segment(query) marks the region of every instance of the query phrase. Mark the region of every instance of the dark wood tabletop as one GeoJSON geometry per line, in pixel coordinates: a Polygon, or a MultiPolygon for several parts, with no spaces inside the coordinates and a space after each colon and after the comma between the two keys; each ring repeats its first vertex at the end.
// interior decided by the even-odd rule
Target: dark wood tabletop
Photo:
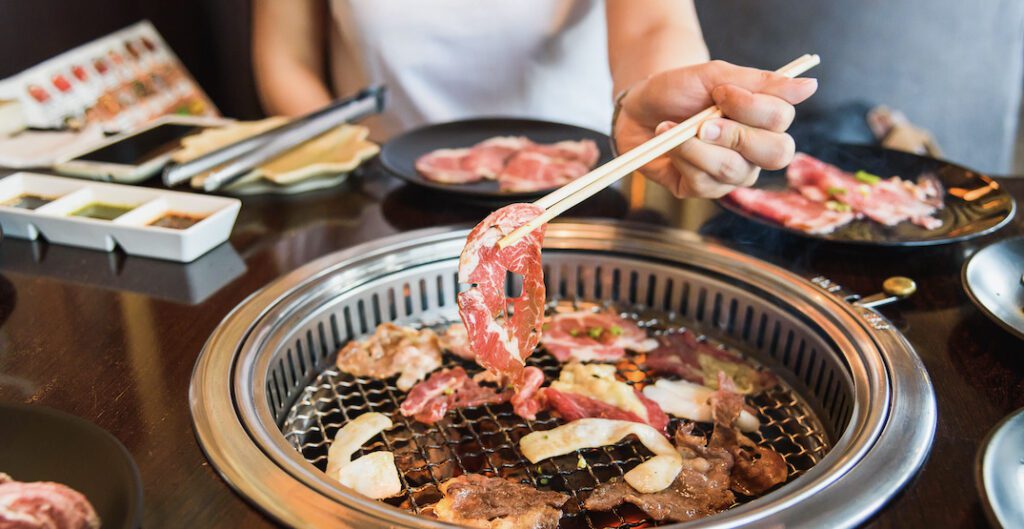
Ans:
{"type": "MultiPolygon", "coordinates": [[[[495,207],[488,204],[470,204],[421,191],[371,169],[335,188],[291,197],[271,196],[246,198],[229,243],[186,265],[7,238],[0,245],[0,400],[33,403],[63,410],[91,421],[115,435],[133,453],[144,482],[144,525],[147,529],[193,527],[273,527],[272,523],[230,489],[206,460],[194,437],[187,398],[190,376],[199,351],[218,323],[236,304],[277,277],[319,256],[393,233],[437,225],[475,223],[495,207]]],[[[911,341],[927,367],[938,397],[938,428],[932,452],[922,472],[869,523],[868,527],[985,527],[986,523],[974,481],[974,460],[981,439],[998,420],[1024,404],[1024,344],[987,319],[968,301],[959,281],[963,261],[983,245],[1024,232],[1020,216],[1000,232],[969,242],[940,247],[897,250],[837,247],[784,234],[735,217],[704,200],[664,201],[650,209],[633,210],[621,192],[607,189],[571,214],[663,223],[692,230],[810,277],[821,274],[862,295],[877,292],[884,278],[902,274],[918,281],[917,295],[881,309],[911,341]]],[[[1003,181],[1018,201],[1024,200],[1024,179],[1003,181]]]]}

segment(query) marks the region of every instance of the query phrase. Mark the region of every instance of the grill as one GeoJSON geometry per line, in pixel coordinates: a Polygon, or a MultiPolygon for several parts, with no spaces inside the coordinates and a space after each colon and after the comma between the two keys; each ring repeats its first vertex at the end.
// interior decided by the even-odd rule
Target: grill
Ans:
{"type": "MultiPolygon", "coordinates": [[[[405,396],[390,383],[353,377],[333,369],[334,354],[346,341],[368,335],[380,322],[433,326],[457,319],[457,259],[466,231],[428,229],[331,255],[289,274],[244,302],[223,322],[207,344],[196,367],[190,395],[197,435],[211,462],[232,486],[280,522],[297,527],[451,527],[429,516],[441,481],[464,472],[480,472],[518,479],[571,494],[562,527],[645,527],[651,524],[638,509],[626,506],[604,514],[581,510],[583,497],[598,484],[622,475],[649,454],[633,441],[582,452],[583,466],[575,454],[530,465],[514,449],[523,434],[553,427],[558,419],[544,413],[530,423],[515,416],[507,404],[461,410],[431,427],[407,420],[395,411],[405,396]],[[384,503],[366,500],[323,475],[329,441],[344,422],[368,410],[389,414],[396,426],[363,449],[394,451],[404,486],[403,494],[384,503]]],[[[784,383],[752,400],[762,422],[759,441],[771,446],[784,455],[791,471],[788,482],[759,499],[741,498],[733,508],[687,527],[731,527],[751,523],[809,527],[855,525],[877,510],[912,476],[926,457],[935,429],[935,402],[927,376],[911,347],[878,313],[851,303],[854,299],[826,281],[813,284],[775,267],[680,232],[606,224],[554,224],[549,228],[544,253],[545,278],[552,303],[612,306],[655,334],[690,329],[717,345],[741,351],[775,372],[784,383]]],[[[647,380],[642,356],[633,363],[619,364],[619,376],[636,385],[647,380]]],[[[557,379],[559,363],[545,354],[535,354],[529,361],[557,379]]],[[[473,373],[475,366],[449,358],[473,373]]]]}

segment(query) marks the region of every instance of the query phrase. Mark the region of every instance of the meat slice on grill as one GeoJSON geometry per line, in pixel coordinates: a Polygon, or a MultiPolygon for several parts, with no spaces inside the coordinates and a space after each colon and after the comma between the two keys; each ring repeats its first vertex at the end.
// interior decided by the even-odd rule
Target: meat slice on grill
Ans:
{"type": "Polygon", "coordinates": [[[428,329],[419,330],[390,323],[383,323],[377,327],[373,335],[362,341],[350,341],[339,351],[336,363],[339,370],[356,376],[377,379],[384,379],[398,374],[397,387],[406,392],[417,382],[441,365],[441,348],[436,334],[428,329]]]}
{"type": "Polygon", "coordinates": [[[468,334],[464,324],[461,322],[456,322],[447,327],[443,333],[439,335],[440,344],[442,348],[455,355],[466,360],[475,360],[475,356],[470,348],[468,334]]]}
{"type": "Polygon", "coordinates": [[[737,392],[744,394],[755,394],[775,386],[778,379],[770,372],[760,369],[735,352],[715,346],[701,340],[691,331],[668,334],[658,337],[659,346],[648,354],[645,362],[647,367],[656,373],[673,375],[712,388],[718,388],[718,373],[723,372],[735,382],[737,392]]]}
{"type": "Polygon", "coordinates": [[[413,387],[400,407],[400,412],[405,416],[411,416],[422,423],[431,424],[443,418],[449,409],[480,406],[485,404],[500,403],[509,400],[510,396],[508,392],[498,392],[493,388],[480,385],[468,376],[464,368],[457,367],[434,372],[430,377],[413,387]]]}
{"type": "Polygon", "coordinates": [[[725,374],[720,374],[719,390],[711,397],[714,430],[709,445],[728,450],[734,460],[731,476],[731,489],[746,496],[756,496],[787,480],[788,474],[788,466],[780,454],[769,447],[759,446],[739,431],[737,423],[744,406],[743,397],[735,392],[735,387],[725,374]]]}
{"type": "Polygon", "coordinates": [[[0,528],[21,529],[98,529],[101,524],[99,517],[86,497],[79,492],[63,484],[51,482],[17,482],[6,474],[0,472],[0,528]]]}
{"type": "Polygon", "coordinates": [[[624,503],[634,504],[654,520],[681,522],[705,517],[729,508],[736,500],[730,489],[730,472],[733,465],[732,455],[723,448],[707,446],[704,436],[692,435],[689,428],[681,427],[675,435],[676,447],[683,458],[683,467],[670,487],[659,492],[641,493],[624,481],[617,481],[600,485],[585,501],[585,508],[598,511],[606,511],[624,503]]]}
{"type": "Polygon", "coordinates": [[[543,391],[547,402],[566,422],[588,417],[612,419],[644,423],[664,432],[669,421],[668,417],[659,405],[632,386],[615,378],[616,370],[615,366],[608,364],[582,364],[573,362],[564,366],[558,379],[543,391]]]}
{"type": "Polygon", "coordinates": [[[658,346],[656,341],[648,337],[645,331],[632,322],[611,311],[600,312],[584,311],[554,314],[545,321],[541,343],[546,350],[562,362],[572,360],[584,362],[589,361],[613,361],[622,357],[627,349],[639,352],[647,352],[658,346]]]}
{"type": "Polygon", "coordinates": [[[737,188],[728,195],[728,199],[747,211],[790,228],[813,234],[828,234],[858,218],[859,214],[849,210],[830,209],[825,201],[812,200],[794,190],[784,190],[780,191],[748,188],[737,188]]]}
{"type": "Polygon", "coordinates": [[[434,506],[434,512],[441,520],[475,527],[493,529],[557,529],[562,514],[561,507],[569,499],[567,495],[552,491],[543,491],[516,481],[476,474],[467,474],[446,480],[439,488],[445,497],[434,506]]]}

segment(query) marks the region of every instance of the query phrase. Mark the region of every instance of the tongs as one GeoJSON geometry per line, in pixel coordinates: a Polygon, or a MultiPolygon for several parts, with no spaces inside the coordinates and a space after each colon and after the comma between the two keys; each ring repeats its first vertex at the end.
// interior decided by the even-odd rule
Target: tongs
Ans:
{"type": "Polygon", "coordinates": [[[163,174],[163,182],[170,187],[184,182],[204,172],[211,171],[203,182],[203,189],[208,192],[217,190],[237,180],[263,164],[310,140],[320,136],[342,124],[359,120],[382,111],[385,103],[385,86],[372,86],[349,98],[340,100],[326,107],[259,134],[228,145],[190,161],[167,168],[163,174]]]}

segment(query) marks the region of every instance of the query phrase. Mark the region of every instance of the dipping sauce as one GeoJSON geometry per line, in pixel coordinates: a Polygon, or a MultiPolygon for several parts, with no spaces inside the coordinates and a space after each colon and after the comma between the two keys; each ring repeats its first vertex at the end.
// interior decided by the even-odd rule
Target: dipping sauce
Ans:
{"type": "Polygon", "coordinates": [[[117,205],[95,202],[86,205],[71,213],[70,216],[75,216],[91,218],[103,220],[113,220],[134,208],[134,206],[129,206],[117,205]]]}
{"type": "Polygon", "coordinates": [[[0,205],[11,207],[33,210],[53,201],[54,199],[38,195],[28,194],[23,194],[6,201],[1,204],[0,205]]]}
{"type": "Polygon", "coordinates": [[[187,229],[203,219],[204,217],[193,216],[185,214],[169,212],[150,224],[152,226],[174,229],[187,229]]]}

